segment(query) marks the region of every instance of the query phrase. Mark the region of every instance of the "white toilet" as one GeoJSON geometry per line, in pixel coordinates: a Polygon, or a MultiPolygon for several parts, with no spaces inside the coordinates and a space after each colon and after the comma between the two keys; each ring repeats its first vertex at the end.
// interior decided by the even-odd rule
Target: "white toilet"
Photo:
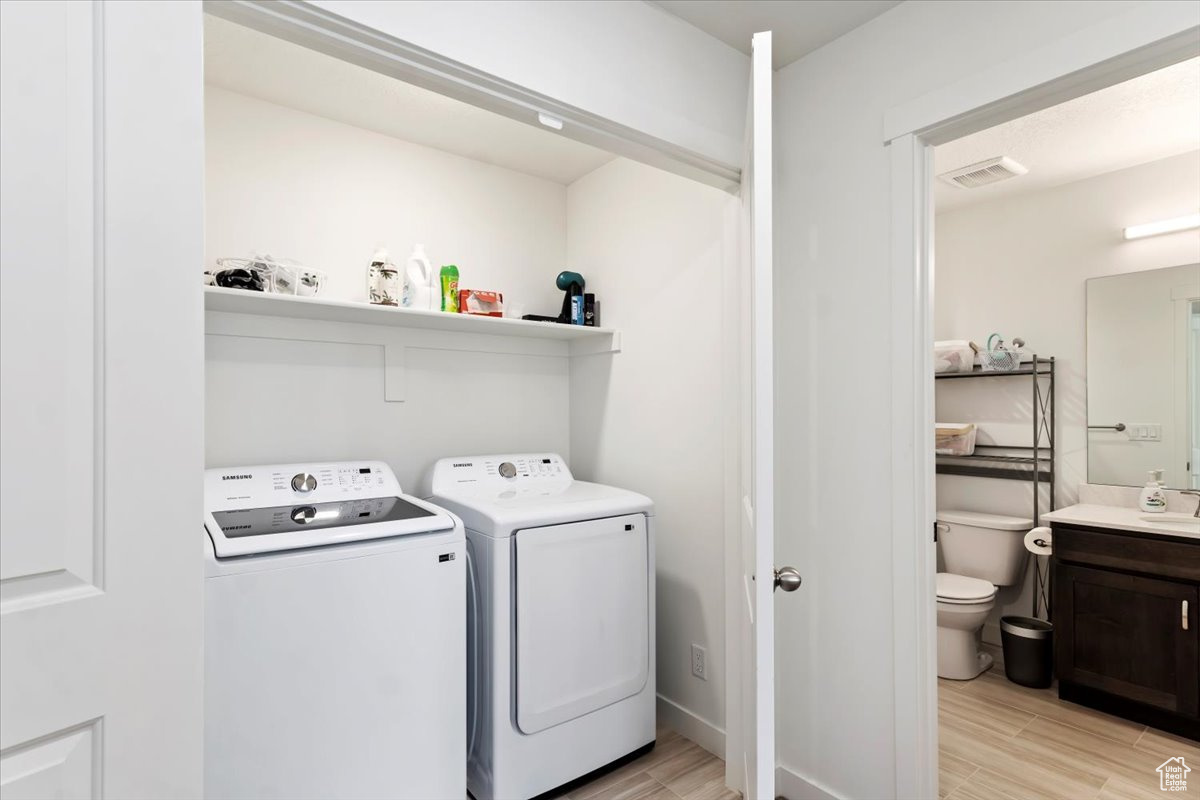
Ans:
{"type": "Polygon", "coordinates": [[[994,603],[997,587],[1018,584],[1024,579],[1027,554],[1023,541],[1025,533],[1034,526],[1031,519],[957,510],[938,510],[938,536],[946,571],[937,575],[938,677],[969,681],[992,666],[993,658],[979,649],[980,631],[994,603]]]}

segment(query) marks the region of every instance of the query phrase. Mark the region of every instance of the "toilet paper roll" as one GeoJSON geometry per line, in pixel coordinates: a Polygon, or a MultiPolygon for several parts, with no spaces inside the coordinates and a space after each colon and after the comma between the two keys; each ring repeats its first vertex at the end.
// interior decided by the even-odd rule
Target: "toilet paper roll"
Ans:
{"type": "Polygon", "coordinates": [[[1037,555],[1050,555],[1052,551],[1052,533],[1050,527],[1036,527],[1028,532],[1024,538],[1024,545],[1028,551],[1037,555]]]}

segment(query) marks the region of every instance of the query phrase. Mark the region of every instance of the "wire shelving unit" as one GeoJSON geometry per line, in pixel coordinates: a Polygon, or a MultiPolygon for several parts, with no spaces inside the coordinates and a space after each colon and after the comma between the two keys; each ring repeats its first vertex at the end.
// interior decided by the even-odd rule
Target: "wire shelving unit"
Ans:
{"type": "MultiPolygon", "coordinates": [[[[977,366],[972,372],[935,374],[935,381],[990,379],[1029,380],[1032,401],[1031,444],[1018,446],[977,445],[972,456],[936,456],[936,470],[938,474],[1025,481],[1033,483],[1033,523],[1039,526],[1042,507],[1041,486],[1048,487],[1047,511],[1055,510],[1055,359],[1038,357],[1035,353],[1032,360],[1011,371],[985,371],[977,366]]],[[[1047,573],[1035,556],[1035,586],[1033,615],[1038,618],[1039,602],[1048,610],[1047,573]]]]}

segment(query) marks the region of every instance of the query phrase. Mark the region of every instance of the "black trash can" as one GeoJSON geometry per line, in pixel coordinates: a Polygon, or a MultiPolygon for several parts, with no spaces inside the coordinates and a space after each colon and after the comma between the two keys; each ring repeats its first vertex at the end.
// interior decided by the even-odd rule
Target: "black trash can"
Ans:
{"type": "Polygon", "coordinates": [[[1003,616],[1000,623],[1005,670],[1007,678],[1014,683],[1033,688],[1047,688],[1051,685],[1053,677],[1052,647],[1053,643],[1053,625],[1049,622],[1030,617],[1016,616],[1003,616]]]}

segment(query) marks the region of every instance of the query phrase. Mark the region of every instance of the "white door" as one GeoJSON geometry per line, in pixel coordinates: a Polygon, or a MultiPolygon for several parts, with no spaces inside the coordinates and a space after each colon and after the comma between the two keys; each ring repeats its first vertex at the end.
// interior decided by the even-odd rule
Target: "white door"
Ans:
{"type": "Polygon", "coordinates": [[[202,793],[203,558],[202,553],[203,382],[201,292],[203,210],[202,21],[199,3],[32,2],[0,1],[0,419],[0,794],[3,798],[194,797],[202,793]]]}
{"type": "MultiPolygon", "coordinates": [[[[741,419],[740,487],[741,593],[744,597],[739,641],[740,717],[738,724],[745,796],[750,800],[775,797],[774,620],[772,597],[776,583],[774,563],[773,382],[772,117],[772,71],[771,32],[753,36],[748,162],[744,167],[741,199],[743,220],[743,298],[741,318],[741,419]]],[[[798,586],[798,576],[786,578],[780,585],[789,591],[798,586]]]]}

